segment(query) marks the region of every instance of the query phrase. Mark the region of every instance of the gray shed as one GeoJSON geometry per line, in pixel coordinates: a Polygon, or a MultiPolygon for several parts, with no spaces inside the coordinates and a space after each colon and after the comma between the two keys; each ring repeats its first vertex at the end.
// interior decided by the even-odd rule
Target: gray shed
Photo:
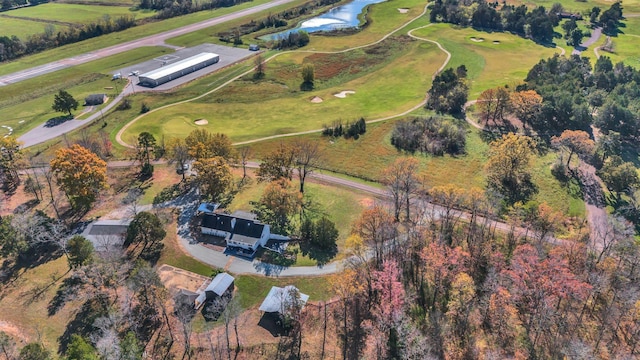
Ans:
{"type": "Polygon", "coordinates": [[[106,101],[107,97],[105,94],[92,94],[88,96],[85,99],[84,105],[87,106],[101,105],[102,104],[106,101]]]}
{"type": "Polygon", "coordinates": [[[206,301],[212,300],[216,298],[225,296],[226,294],[230,294],[234,288],[234,277],[226,273],[219,273],[206,288],[204,292],[200,293],[196,299],[195,298],[194,307],[197,309],[201,307],[206,301]]]}

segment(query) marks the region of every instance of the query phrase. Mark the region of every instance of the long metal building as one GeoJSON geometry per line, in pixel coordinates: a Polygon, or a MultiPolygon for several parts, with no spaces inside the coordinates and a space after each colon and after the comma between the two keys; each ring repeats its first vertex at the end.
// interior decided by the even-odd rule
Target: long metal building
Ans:
{"type": "Polygon", "coordinates": [[[177,62],[143,74],[139,75],[139,85],[150,87],[155,87],[185,75],[191,73],[218,62],[219,60],[219,55],[217,54],[205,52],[177,62]]]}

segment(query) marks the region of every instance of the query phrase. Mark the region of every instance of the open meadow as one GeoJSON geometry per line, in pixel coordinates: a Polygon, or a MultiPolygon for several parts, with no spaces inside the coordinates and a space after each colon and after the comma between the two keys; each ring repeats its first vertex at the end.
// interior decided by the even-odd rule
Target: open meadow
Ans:
{"type": "MultiPolygon", "coordinates": [[[[106,16],[110,17],[114,19],[121,16],[128,15],[134,16],[137,19],[153,16],[156,12],[144,10],[135,10],[121,6],[104,6],[100,5],[76,4],[47,3],[8,11],[2,14],[33,21],[47,21],[53,23],[66,23],[70,25],[91,23],[101,20],[106,16]]],[[[0,24],[0,31],[4,31],[3,26],[4,19],[0,24]]]]}

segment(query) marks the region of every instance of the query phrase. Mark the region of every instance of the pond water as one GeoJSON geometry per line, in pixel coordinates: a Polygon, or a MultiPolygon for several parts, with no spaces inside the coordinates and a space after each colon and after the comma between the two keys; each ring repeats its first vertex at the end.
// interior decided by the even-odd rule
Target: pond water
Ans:
{"type": "Polygon", "coordinates": [[[355,0],[350,3],[333,8],[321,15],[301,22],[296,28],[278,33],[265,36],[266,40],[274,40],[287,35],[292,32],[303,30],[309,33],[321,31],[329,31],[344,28],[349,28],[358,27],[360,24],[358,17],[367,5],[374,4],[386,1],[387,0],[355,0]]]}

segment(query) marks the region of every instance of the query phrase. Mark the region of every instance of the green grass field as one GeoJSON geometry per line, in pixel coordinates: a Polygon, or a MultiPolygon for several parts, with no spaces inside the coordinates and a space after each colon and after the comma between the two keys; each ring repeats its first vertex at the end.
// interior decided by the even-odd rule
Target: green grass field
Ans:
{"type": "MultiPolygon", "coordinates": [[[[255,0],[231,7],[218,9],[210,11],[203,11],[187,15],[156,22],[149,23],[131,28],[124,31],[110,34],[57,48],[21,58],[15,61],[8,63],[0,64],[0,75],[6,74],[44,64],[54,61],[74,56],[80,54],[144,37],[190,24],[255,6],[268,2],[268,0],[255,0]]],[[[268,11],[264,11],[262,15],[270,13],[268,11]]]]}
{"type": "MultiPolygon", "coordinates": [[[[28,20],[0,17],[0,33],[6,36],[10,36],[14,35],[21,39],[26,39],[29,35],[44,33],[47,24],[28,20]]],[[[56,32],[59,31],[68,27],[67,26],[56,24],[58,25],[53,25],[56,32]]]]}
{"type": "MultiPolygon", "coordinates": [[[[3,113],[3,117],[0,121],[0,125],[6,125],[14,128],[14,134],[19,136],[34,127],[52,118],[63,115],[54,111],[51,107],[55,93],[60,89],[64,89],[74,96],[81,105],[86,96],[93,93],[107,93],[112,99],[116,92],[116,86],[121,90],[126,83],[121,81],[117,84],[112,82],[109,72],[125,65],[140,62],[164,54],[172,52],[172,50],[162,47],[143,47],[85,64],[55,72],[46,76],[26,80],[18,83],[0,87],[0,109],[3,113]],[[112,86],[114,89],[105,89],[112,86]]],[[[77,115],[82,112],[82,105],[73,113],[77,115]]]]}
{"type": "Polygon", "coordinates": [[[337,85],[303,93],[292,86],[299,86],[298,76],[300,65],[308,55],[302,54],[286,54],[267,64],[267,74],[290,71],[285,79],[273,78],[257,83],[250,81],[235,82],[221,91],[194,102],[175,106],[145,116],[128,129],[123,138],[128,142],[144,129],[155,134],[172,134],[176,136],[185,136],[196,127],[194,120],[204,118],[209,121],[208,130],[216,132],[224,131],[235,141],[247,140],[272,135],[319,128],[336,120],[354,120],[362,116],[368,119],[392,115],[409,109],[420,102],[426,89],[430,86],[431,76],[440,65],[444,57],[432,44],[412,42],[401,56],[391,63],[385,64],[377,71],[337,85]],[[344,90],[351,90],[357,93],[341,99],[332,95],[344,90]],[[243,94],[241,102],[229,98],[229,94],[243,94]],[[321,103],[313,103],[309,100],[316,95],[325,100],[321,103]],[[285,87],[280,83],[288,81],[295,85],[285,87]]]}
{"type": "MultiPolygon", "coordinates": [[[[75,4],[46,3],[35,6],[27,7],[8,11],[3,14],[19,17],[42,20],[57,21],[75,24],[80,24],[94,22],[100,20],[105,16],[109,16],[113,19],[123,15],[133,15],[138,19],[153,16],[156,12],[144,10],[134,11],[126,7],[118,6],[103,6],[97,5],[75,4]]],[[[4,18],[0,24],[0,31],[4,30],[3,28],[4,18]]]]}
{"type": "Polygon", "coordinates": [[[492,33],[480,32],[470,28],[456,28],[449,24],[436,24],[413,32],[414,35],[438,41],[453,54],[449,66],[456,67],[463,64],[467,67],[471,90],[469,98],[474,100],[484,89],[500,86],[507,84],[512,86],[522,82],[531,67],[541,59],[549,57],[555,53],[560,52],[560,48],[548,48],[538,45],[531,41],[506,33],[492,33]]]}

